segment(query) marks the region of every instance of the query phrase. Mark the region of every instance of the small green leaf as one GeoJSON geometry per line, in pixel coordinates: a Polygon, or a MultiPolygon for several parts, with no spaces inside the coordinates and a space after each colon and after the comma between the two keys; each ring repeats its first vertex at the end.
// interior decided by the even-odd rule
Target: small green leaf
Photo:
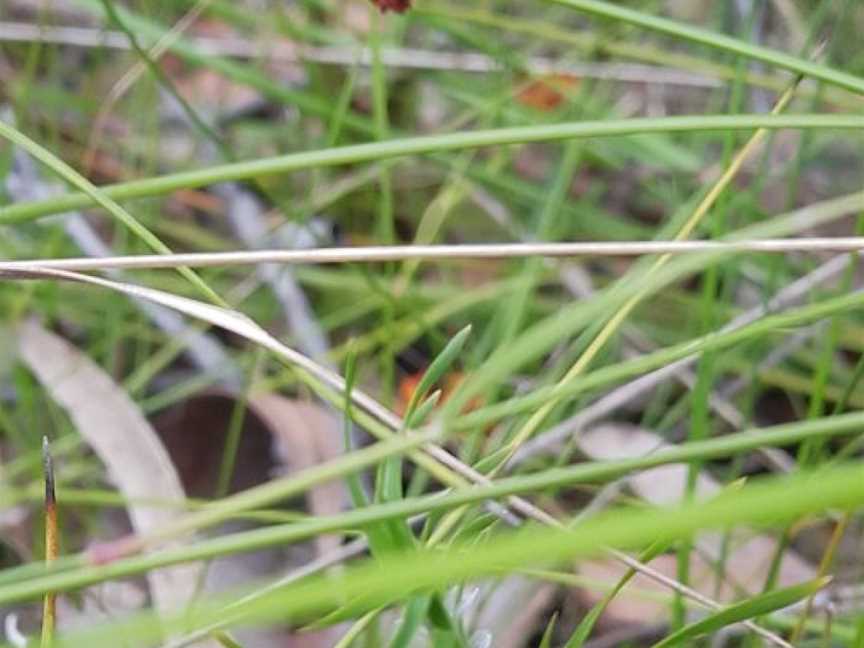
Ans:
{"type": "Polygon", "coordinates": [[[429,629],[432,637],[432,645],[438,648],[468,648],[468,642],[464,636],[459,625],[445,604],[441,593],[437,592],[432,595],[428,612],[429,629]]]}
{"type": "MultiPolygon", "coordinates": [[[[351,437],[352,425],[352,394],[356,380],[356,354],[350,350],[346,358],[345,367],[344,434],[344,445],[346,454],[352,451],[351,437]]],[[[351,471],[346,477],[346,479],[354,508],[361,508],[367,506],[369,502],[362,487],[359,474],[351,471]]]]}
{"type": "Polygon", "coordinates": [[[422,425],[432,410],[438,403],[443,392],[440,389],[433,392],[406,418],[405,428],[416,428],[422,425]]]}
{"type": "MultiPolygon", "coordinates": [[[[597,621],[609,604],[635,575],[636,571],[631,568],[625,573],[612,590],[592,607],[582,620],[566,644],[564,648],[581,648],[589,637],[597,621]]],[[[640,554],[639,561],[643,563],[649,562],[668,549],[672,542],[668,541],[656,541],[640,554]]]]}
{"type": "MultiPolygon", "coordinates": [[[[375,503],[384,503],[398,501],[403,499],[402,475],[402,460],[397,457],[389,457],[380,464],[376,473],[375,503]]],[[[387,541],[385,546],[379,548],[382,553],[410,549],[415,547],[415,539],[406,519],[390,519],[375,525],[386,530],[387,541]]]]}
{"type": "Polygon", "coordinates": [[[793,604],[810,596],[830,582],[831,577],[824,577],[797,585],[763,594],[729,606],[697,622],[680,629],[654,645],[653,648],[664,648],[675,645],[680,645],[696,637],[717,631],[729,625],[773,612],[793,604]]]}
{"type": "MultiPolygon", "coordinates": [[[[409,547],[413,544],[410,530],[404,520],[391,520],[368,525],[362,530],[366,533],[373,556],[377,557],[399,548],[409,547]]],[[[352,401],[351,397],[356,381],[356,357],[355,353],[349,353],[346,359],[345,369],[344,438],[346,453],[351,451],[352,401]]],[[[346,478],[353,505],[357,509],[364,508],[369,505],[369,501],[363,488],[358,473],[352,471],[346,478]]]]}
{"type": "Polygon", "coordinates": [[[493,451],[488,455],[482,458],[473,466],[475,470],[481,473],[487,474],[498,467],[502,461],[506,460],[512,453],[509,447],[504,447],[493,451]]]}
{"type": "Polygon", "coordinates": [[[458,528],[454,532],[452,540],[454,544],[463,544],[467,545],[471,543],[481,541],[486,532],[495,527],[500,523],[500,518],[491,513],[480,512],[472,519],[468,519],[458,528]]]}
{"type": "MultiPolygon", "coordinates": [[[[460,353],[471,330],[472,326],[468,325],[455,335],[431,364],[413,393],[407,409],[404,427],[409,427],[412,422],[423,419],[416,414],[420,414],[425,417],[437,401],[434,394],[427,399],[418,407],[421,400],[429,390],[451,366],[460,353]]],[[[404,496],[402,481],[402,459],[397,457],[392,457],[383,462],[376,474],[376,484],[375,501],[381,503],[401,500],[404,496]]],[[[406,549],[414,546],[414,535],[404,520],[394,520],[386,523],[393,549],[406,549]]]]}
{"type": "Polygon", "coordinates": [[[454,628],[454,624],[440,594],[435,594],[431,597],[428,615],[430,623],[436,628],[443,630],[452,631],[454,628]]]}
{"type": "Polygon", "coordinates": [[[432,362],[422,377],[412,396],[407,409],[408,414],[406,418],[410,417],[420,399],[431,389],[450,368],[461,352],[473,327],[469,324],[458,332],[432,362]]]}
{"type": "Polygon", "coordinates": [[[551,643],[555,625],[557,621],[558,615],[557,610],[553,615],[548,624],[545,630],[538,648],[551,648],[551,643]]]}
{"type": "Polygon", "coordinates": [[[390,644],[390,648],[406,648],[410,645],[412,640],[420,626],[424,623],[432,598],[428,595],[421,595],[411,598],[404,608],[403,616],[393,639],[390,644]]]}

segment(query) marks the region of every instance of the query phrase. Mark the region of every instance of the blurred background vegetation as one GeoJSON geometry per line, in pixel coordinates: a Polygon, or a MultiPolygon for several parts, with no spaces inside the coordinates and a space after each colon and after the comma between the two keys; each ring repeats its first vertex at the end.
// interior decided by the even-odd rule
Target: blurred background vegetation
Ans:
{"type": "MultiPolygon", "coordinates": [[[[862,115],[864,6],[854,0],[653,1],[617,3],[422,0],[402,12],[380,10],[366,0],[133,0],[4,0],[0,5],[0,119],[100,187],[275,156],[423,136],[491,129],[683,116],[742,115],[742,129],[707,128],[589,137],[482,147],[474,143],[409,157],[347,158],[342,163],[221,176],[113,197],[170,250],[188,252],[374,245],[675,239],[700,204],[708,209],[688,237],[855,236],[862,230],[864,161],[861,129],[773,129],[755,149],[741,153],[755,135],[746,116],[770,113],[786,90],[794,91],[784,114],[862,115]],[[725,168],[741,162],[726,189],[705,203],[725,168]],[[796,79],[792,60],[825,72],[796,79]]],[[[647,510],[741,488],[740,480],[831,465],[859,456],[861,443],[834,419],[864,406],[859,255],[824,253],[699,257],[659,278],[653,260],[612,257],[207,268],[195,271],[225,303],[325,368],[344,374],[356,363],[356,385],[395,413],[411,415],[416,399],[443,390],[427,421],[441,413],[449,453],[492,478],[550,475],[557,468],[648,456],[659,448],[783,424],[825,426],[837,441],[789,439],[764,450],[689,457],[689,464],[608,476],[593,484],[546,484],[528,499],[566,524],[621,505],[647,510]],[[757,324],[719,349],[655,357],[641,369],[627,361],[715,334],[744,314],[757,324]],[[584,385],[562,399],[548,394],[579,362],[584,385]],[[690,357],[644,388],[621,392],[632,379],[690,357]],[[446,366],[411,400],[434,359],[446,366]],[[769,314],[793,308],[800,319],[771,320],[769,314]],[[534,407],[517,405],[530,394],[542,394],[534,407]]],[[[344,398],[240,336],[124,294],[74,282],[0,281],[4,342],[0,358],[0,405],[3,567],[0,595],[25,634],[36,635],[40,609],[13,590],[31,576],[13,568],[42,560],[39,450],[43,433],[55,445],[63,554],[133,532],[154,533],[185,509],[343,457],[344,398]],[[130,434],[143,434],[153,452],[123,441],[130,434]]],[[[397,558],[380,569],[409,582],[377,601],[278,615],[200,640],[247,646],[647,646],[705,616],[705,609],[646,575],[604,599],[627,570],[605,554],[587,561],[452,575],[415,593],[397,558]]],[[[652,547],[653,569],[722,603],[751,602],[735,620],[753,619],[794,645],[862,645],[859,598],[861,528],[855,516],[779,512],[771,529],[710,533],[652,546],[652,528],[632,527],[628,549],[652,547]],[[803,603],[826,572],[836,578],[812,603],[803,603]],[[765,609],[760,594],[781,594],[765,609]]],[[[175,612],[192,600],[293,573],[343,550],[342,540],[368,541],[377,560],[429,542],[475,547],[506,532],[507,524],[476,503],[462,516],[346,526],[346,534],[219,558],[161,603],[155,580],[104,578],[59,600],[59,634],[143,617],[154,628],[150,607],[175,612]]],[[[0,142],[0,256],[19,259],[145,254],[154,247],[88,199],[71,211],[55,197],[77,190],[20,145],[0,142]]],[[[310,520],[435,492],[442,486],[427,466],[390,459],[350,480],[311,487],[304,497],[258,504],[201,532],[206,538],[310,520]]],[[[115,279],[201,300],[201,291],[177,272],[153,270],[107,274],[115,279]]],[[[687,645],[760,645],[767,640],[726,619],[687,645]]],[[[369,424],[359,419],[347,429],[353,449],[371,444],[369,424]]],[[[770,507],[741,511],[741,523],[770,520],[770,507]]],[[[140,628],[124,636],[129,645],[153,645],[140,628]]]]}

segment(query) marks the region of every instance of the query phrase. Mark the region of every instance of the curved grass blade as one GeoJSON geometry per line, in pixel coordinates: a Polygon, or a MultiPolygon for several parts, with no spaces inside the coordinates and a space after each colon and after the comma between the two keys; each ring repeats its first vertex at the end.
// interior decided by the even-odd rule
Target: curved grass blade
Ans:
{"type": "Polygon", "coordinates": [[[804,583],[763,594],[730,606],[682,629],[654,644],[653,648],[666,648],[684,644],[697,637],[717,631],[729,625],[770,613],[789,606],[810,596],[829,583],[831,577],[824,577],[804,583]]]}
{"type": "MultiPolygon", "coordinates": [[[[161,254],[171,254],[171,250],[163,242],[113,199],[52,153],[13,127],[0,120],[0,136],[20,147],[70,184],[81,190],[93,203],[102,207],[155,251],[161,254]]],[[[224,306],[225,302],[192,270],[186,267],[178,267],[177,271],[200,291],[211,302],[224,306]]]]}
{"type": "Polygon", "coordinates": [[[294,171],[364,162],[377,162],[390,158],[455,151],[473,148],[557,141],[570,139],[664,133],[720,130],[789,129],[823,129],[860,130],[864,125],[864,117],[857,115],[831,115],[817,114],[785,115],[746,114],[742,115],[716,115],[602,120],[482,130],[405,138],[302,152],[217,166],[100,187],[98,200],[91,192],[65,194],[49,199],[11,205],[0,209],[0,225],[29,221],[50,214],[84,208],[106,199],[115,200],[162,195],[178,190],[200,187],[225,181],[244,180],[294,171]]]}

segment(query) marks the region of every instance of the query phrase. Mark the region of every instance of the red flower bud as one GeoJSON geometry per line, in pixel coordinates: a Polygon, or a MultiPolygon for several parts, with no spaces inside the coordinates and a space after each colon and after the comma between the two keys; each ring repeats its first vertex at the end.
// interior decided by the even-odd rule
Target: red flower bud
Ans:
{"type": "Polygon", "coordinates": [[[386,13],[388,11],[393,11],[399,13],[403,12],[410,8],[411,0],[372,0],[373,3],[379,8],[382,13],[386,13]]]}

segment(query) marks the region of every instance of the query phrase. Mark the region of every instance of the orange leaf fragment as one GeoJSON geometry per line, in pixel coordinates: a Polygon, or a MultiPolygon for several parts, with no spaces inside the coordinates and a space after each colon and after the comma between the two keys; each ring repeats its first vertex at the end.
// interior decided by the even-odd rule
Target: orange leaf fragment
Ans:
{"type": "Polygon", "coordinates": [[[565,101],[567,93],[575,88],[579,84],[579,79],[571,75],[564,75],[558,74],[532,80],[527,83],[521,88],[516,97],[518,102],[524,105],[540,111],[550,111],[556,109],[565,101]]]}

